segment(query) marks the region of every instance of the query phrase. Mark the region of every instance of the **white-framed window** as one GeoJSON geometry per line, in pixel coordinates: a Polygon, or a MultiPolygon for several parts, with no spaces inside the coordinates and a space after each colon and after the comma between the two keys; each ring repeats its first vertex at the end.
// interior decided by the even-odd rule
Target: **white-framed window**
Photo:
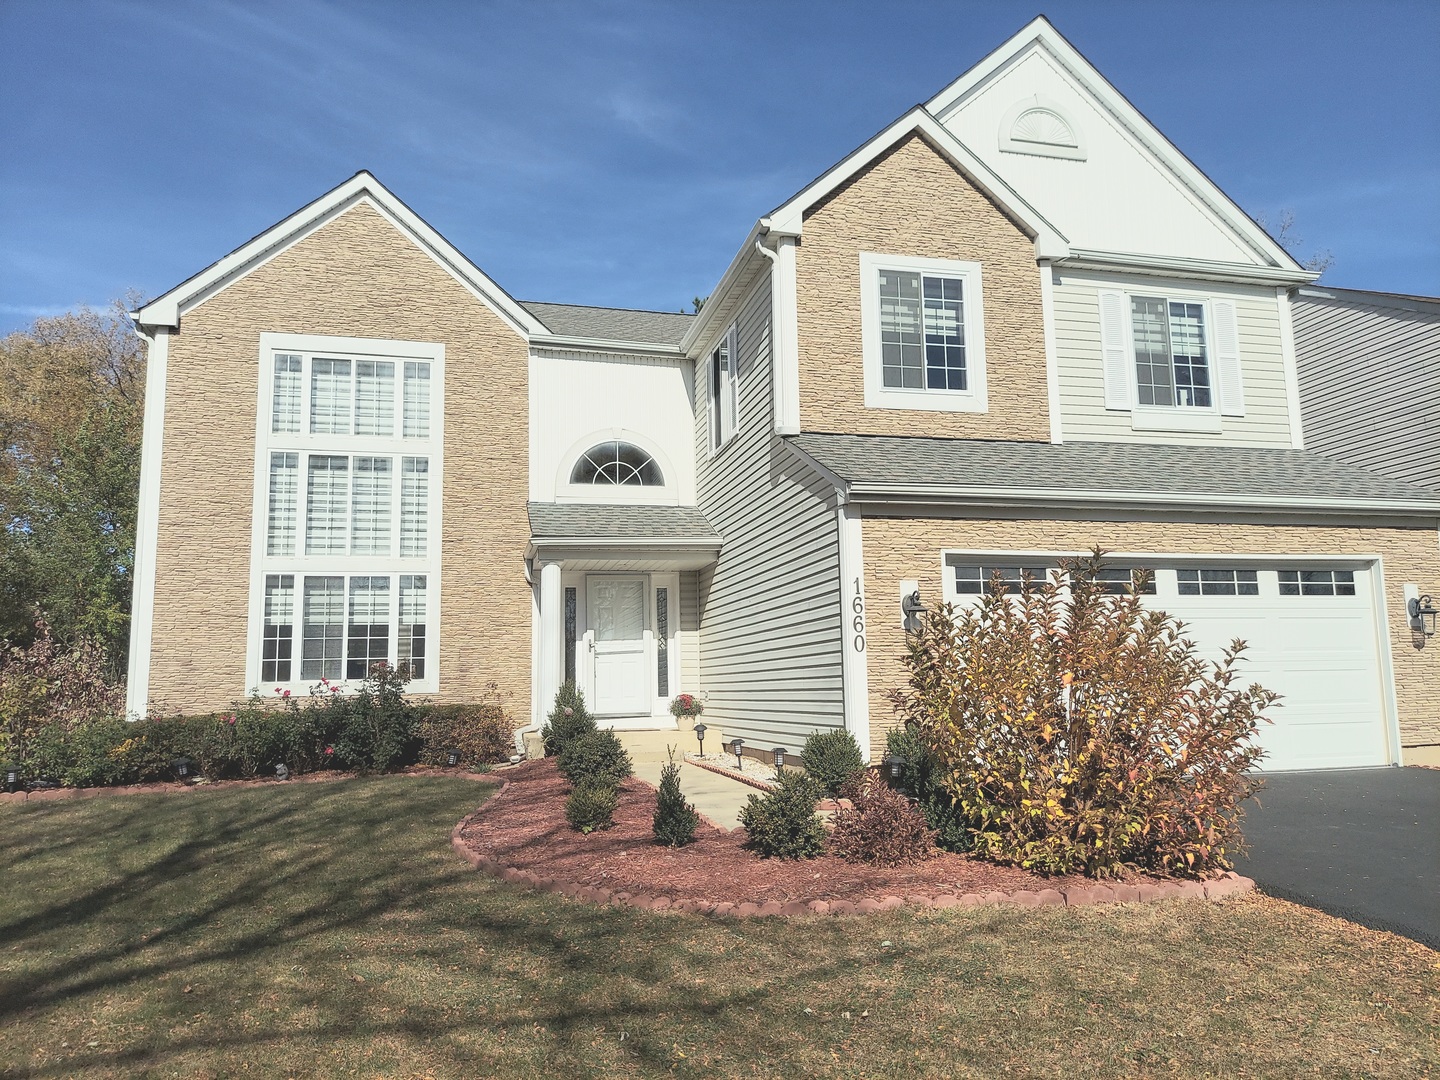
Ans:
{"type": "Polygon", "coordinates": [[[739,346],[737,324],[732,324],[712,350],[708,367],[708,407],[711,453],[717,452],[737,433],[739,420],[739,346]]]}
{"type": "Polygon", "coordinates": [[[983,321],[983,284],[980,263],[868,253],[860,253],[862,343],[866,407],[883,408],[983,412],[988,408],[983,321]]]}
{"type": "Polygon", "coordinates": [[[1130,411],[1134,429],[1221,432],[1223,416],[1244,416],[1244,404],[1236,305],[1232,299],[1209,297],[1191,290],[1157,289],[1122,291],[1102,290],[1099,296],[1101,342],[1106,409],[1130,411]]]}
{"type": "Polygon", "coordinates": [[[411,665],[413,691],[434,692],[438,687],[435,647],[438,617],[440,491],[444,346],[426,343],[262,334],[261,343],[247,689],[304,691],[324,678],[333,683],[357,684],[377,662],[411,665]]]}
{"type": "Polygon", "coordinates": [[[579,456],[571,470],[568,483],[575,485],[642,487],[664,487],[666,481],[662,470],[651,453],[632,443],[618,438],[595,444],[579,456]]]}

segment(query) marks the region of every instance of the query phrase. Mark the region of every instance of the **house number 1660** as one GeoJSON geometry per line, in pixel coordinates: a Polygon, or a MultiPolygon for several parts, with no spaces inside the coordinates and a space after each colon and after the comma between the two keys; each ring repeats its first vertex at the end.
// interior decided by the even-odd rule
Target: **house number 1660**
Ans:
{"type": "Polygon", "coordinates": [[[854,632],[853,647],[856,652],[864,652],[866,647],[865,626],[865,606],[858,577],[855,581],[855,594],[851,604],[853,615],[852,625],[854,632]]]}

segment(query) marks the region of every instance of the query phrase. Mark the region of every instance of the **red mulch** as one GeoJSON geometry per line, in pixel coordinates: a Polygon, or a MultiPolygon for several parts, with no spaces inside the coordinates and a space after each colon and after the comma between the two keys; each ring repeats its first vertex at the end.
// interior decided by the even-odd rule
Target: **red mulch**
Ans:
{"type": "Polygon", "coordinates": [[[569,785],[557,772],[553,759],[542,759],[503,772],[510,786],[490,801],[460,833],[467,846],[482,856],[509,866],[580,885],[681,899],[762,903],[768,901],[851,900],[896,895],[1058,889],[1094,883],[1079,876],[1043,877],[1018,868],[999,866],[954,853],[942,853],[920,864],[891,869],[849,863],[831,855],[811,860],[763,859],[744,848],[744,830],[727,831],[702,823],[692,844],[680,849],[656,846],[651,832],[657,792],[647,784],[634,778],[622,785],[613,828],[584,835],[568,826],[563,813],[569,785]]]}

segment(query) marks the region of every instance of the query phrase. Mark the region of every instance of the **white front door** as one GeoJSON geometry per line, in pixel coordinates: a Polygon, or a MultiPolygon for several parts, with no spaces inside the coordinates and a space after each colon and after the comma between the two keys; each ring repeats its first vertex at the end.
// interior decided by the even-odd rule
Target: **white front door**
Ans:
{"type": "Polygon", "coordinates": [[[647,578],[637,575],[615,576],[589,575],[586,580],[586,640],[592,655],[593,684],[590,705],[592,711],[599,716],[649,715],[652,708],[646,638],[647,578]]]}

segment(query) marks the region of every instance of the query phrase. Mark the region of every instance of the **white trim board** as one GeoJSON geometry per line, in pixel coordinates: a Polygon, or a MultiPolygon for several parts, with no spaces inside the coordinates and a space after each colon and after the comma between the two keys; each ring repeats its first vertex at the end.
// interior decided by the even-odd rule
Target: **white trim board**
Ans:
{"type": "Polygon", "coordinates": [[[133,720],[143,718],[148,711],[150,666],[152,653],[154,607],[168,353],[169,328],[156,328],[152,334],[141,334],[147,342],[146,396],[144,409],[140,477],[132,590],[132,607],[127,675],[126,717],[133,720]]]}

